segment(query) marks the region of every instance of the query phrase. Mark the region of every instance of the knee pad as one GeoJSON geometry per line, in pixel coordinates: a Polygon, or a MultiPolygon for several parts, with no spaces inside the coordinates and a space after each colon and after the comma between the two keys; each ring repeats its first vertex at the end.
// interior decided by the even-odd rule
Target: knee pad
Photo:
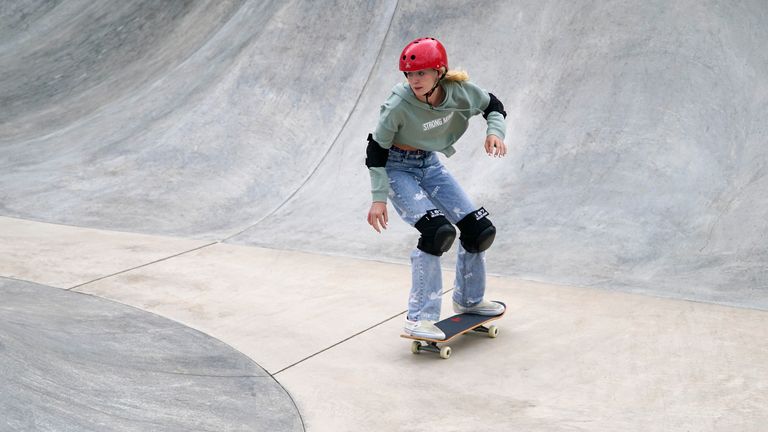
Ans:
{"type": "Polygon", "coordinates": [[[449,250],[456,236],[456,230],[440,210],[435,209],[427,211],[427,214],[417,221],[415,225],[416,229],[422,234],[418,242],[418,249],[433,255],[440,256],[445,252],[449,250]]]}
{"type": "Polygon", "coordinates": [[[482,207],[481,208],[469,214],[462,219],[457,224],[461,232],[460,239],[462,245],[467,252],[474,253],[482,252],[488,249],[492,244],[495,238],[496,230],[494,226],[487,217],[489,213],[482,207]]]}

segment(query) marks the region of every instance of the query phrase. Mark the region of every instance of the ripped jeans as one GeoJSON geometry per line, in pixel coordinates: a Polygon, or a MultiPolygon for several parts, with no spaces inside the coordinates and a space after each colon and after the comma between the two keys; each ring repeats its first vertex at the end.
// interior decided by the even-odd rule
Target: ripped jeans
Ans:
{"type": "MultiPolygon", "coordinates": [[[[397,212],[404,221],[412,226],[430,210],[435,208],[441,210],[449,221],[454,225],[465,216],[478,209],[439,160],[436,153],[423,151],[407,151],[391,147],[386,168],[389,179],[389,198],[397,212]]],[[[415,248],[411,254],[412,274],[412,285],[408,305],[408,319],[435,321],[439,320],[441,310],[442,276],[439,257],[415,248]]],[[[485,252],[469,253],[461,245],[457,234],[458,255],[453,300],[465,307],[473,306],[483,300],[486,282],[485,261],[485,252]]]]}

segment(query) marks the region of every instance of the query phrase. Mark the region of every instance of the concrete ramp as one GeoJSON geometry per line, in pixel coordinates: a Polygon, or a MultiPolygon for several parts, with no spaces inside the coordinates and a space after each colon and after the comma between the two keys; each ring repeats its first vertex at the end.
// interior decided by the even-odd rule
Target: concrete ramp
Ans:
{"type": "Polygon", "coordinates": [[[768,309],[768,223],[767,131],[768,117],[768,5],[758,0],[739,2],[681,0],[673,2],[597,1],[483,2],[481,6],[456,1],[406,2],[163,2],[42,2],[30,0],[2,8],[0,54],[0,214],[48,222],[402,261],[415,243],[415,233],[392,214],[392,229],[379,237],[364,222],[369,200],[367,171],[363,165],[365,137],[375,124],[379,106],[400,76],[395,60],[404,43],[417,36],[432,34],[445,42],[452,66],[466,68],[475,82],[500,96],[507,108],[509,157],[492,161],[482,154],[483,122],[479,117],[447,163],[475,200],[490,211],[501,232],[487,259],[490,272],[560,283],[596,286],[768,309]]]}
{"type": "Polygon", "coordinates": [[[0,277],[0,389],[0,428],[4,431],[181,431],[198,430],[255,431],[303,431],[302,421],[290,396],[269,374],[244,355],[208,336],[162,317],[92,296],[0,277]]]}
{"type": "Polygon", "coordinates": [[[211,239],[218,239],[252,225],[297,190],[321,162],[354,108],[389,25],[395,3],[346,2],[334,7],[315,2],[256,1],[198,2],[87,2],[74,0],[56,3],[22,2],[4,10],[2,21],[8,23],[0,49],[0,104],[3,108],[0,114],[0,214],[84,226],[211,239]]]}

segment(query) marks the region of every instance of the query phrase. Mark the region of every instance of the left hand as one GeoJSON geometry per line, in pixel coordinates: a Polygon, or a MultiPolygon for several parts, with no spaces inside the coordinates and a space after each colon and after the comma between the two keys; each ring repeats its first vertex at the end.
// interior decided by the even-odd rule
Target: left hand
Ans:
{"type": "Polygon", "coordinates": [[[498,136],[494,135],[488,135],[486,138],[484,147],[486,152],[489,156],[498,157],[504,157],[507,152],[507,148],[503,141],[498,136]]]}

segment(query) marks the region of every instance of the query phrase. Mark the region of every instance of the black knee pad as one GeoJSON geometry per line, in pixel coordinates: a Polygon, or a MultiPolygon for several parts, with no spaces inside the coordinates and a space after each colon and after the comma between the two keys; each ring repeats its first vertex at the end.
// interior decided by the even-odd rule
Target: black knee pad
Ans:
{"type": "Polygon", "coordinates": [[[440,256],[450,248],[456,236],[456,230],[440,210],[435,209],[427,211],[427,214],[417,221],[415,225],[416,229],[422,234],[418,242],[418,249],[433,255],[440,256]]]}
{"type": "Polygon", "coordinates": [[[481,208],[469,214],[462,219],[457,224],[461,232],[460,239],[462,245],[467,252],[474,253],[482,252],[488,249],[492,244],[495,238],[496,230],[494,226],[487,217],[489,213],[482,207],[481,208]]]}

